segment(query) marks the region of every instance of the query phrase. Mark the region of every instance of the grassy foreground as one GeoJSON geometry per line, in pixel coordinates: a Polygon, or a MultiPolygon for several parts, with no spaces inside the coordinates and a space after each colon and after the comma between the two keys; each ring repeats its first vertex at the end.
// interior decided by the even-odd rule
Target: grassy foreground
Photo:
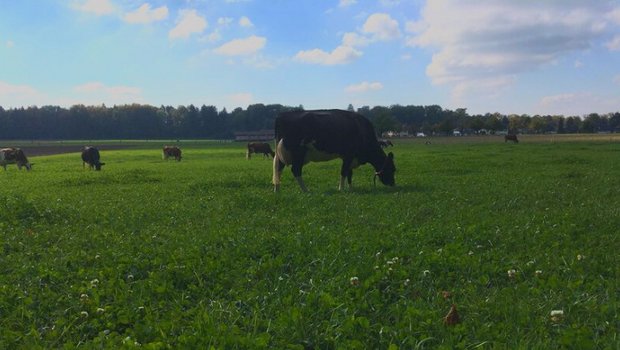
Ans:
{"type": "Polygon", "coordinates": [[[301,194],[287,167],[280,194],[271,193],[271,162],[258,156],[245,161],[243,145],[186,145],[183,162],[161,161],[159,145],[144,149],[102,151],[103,172],[83,170],[78,153],[33,158],[35,171],[19,172],[14,165],[0,173],[0,348],[138,348],[150,349],[187,348],[370,349],[461,348],[592,348],[615,349],[619,346],[620,144],[607,142],[493,143],[434,144],[396,143],[397,188],[372,187],[372,169],[365,165],[353,173],[354,190],[336,192],[340,162],[314,163],[303,168],[310,194],[301,194]],[[458,308],[460,323],[446,326],[443,319],[453,303],[458,308]],[[549,317],[552,310],[563,310],[563,316],[549,317]]]}

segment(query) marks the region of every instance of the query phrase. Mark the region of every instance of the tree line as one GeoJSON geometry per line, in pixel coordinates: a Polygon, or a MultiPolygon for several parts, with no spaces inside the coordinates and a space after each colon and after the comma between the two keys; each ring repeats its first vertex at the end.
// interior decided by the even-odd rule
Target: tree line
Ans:
{"type": "MultiPolygon", "coordinates": [[[[109,107],[76,105],[69,108],[50,106],[5,109],[0,106],[0,139],[59,140],[82,139],[232,139],[236,132],[271,130],[275,118],[281,111],[303,110],[303,106],[294,107],[277,104],[252,104],[245,109],[237,108],[229,112],[225,109],[219,110],[214,106],[159,106],[133,104],[109,107]]],[[[350,104],[347,110],[356,111],[371,120],[379,134],[386,131],[405,131],[411,134],[422,132],[426,134],[450,135],[455,130],[465,133],[492,133],[503,131],[514,133],[577,133],[620,132],[620,112],[601,114],[594,113],[583,116],[542,115],[505,115],[497,113],[469,115],[464,108],[454,110],[444,109],[437,105],[424,106],[400,105],[353,108],[350,104]]]]}

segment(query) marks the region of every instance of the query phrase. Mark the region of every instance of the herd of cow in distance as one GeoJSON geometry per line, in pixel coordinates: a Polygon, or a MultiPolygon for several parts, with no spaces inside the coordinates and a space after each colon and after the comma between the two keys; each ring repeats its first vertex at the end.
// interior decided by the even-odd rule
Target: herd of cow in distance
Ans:
{"type": "MultiPolygon", "coordinates": [[[[247,144],[246,158],[250,159],[252,154],[260,154],[273,158],[273,183],[275,192],[279,192],[281,175],[284,168],[289,164],[296,180],[302,191],[307,192],[307,188],[302,178],[302,166],[310,162],[326,161],[338,158],[342,160],[339,189],[344,189],[345,183],[351,188],[353,169],[363,164],[370,163],[375,170],[374,181],[378,177],[384,185],[395,186],[395,174],[396,170],[393,152],[385,153],[384,148],[393,145],[391,141],[378,139],[373,126],[369,120],[357,113],[343,110],[315,110],[311,111],[294,111],[280,113],[275,120],[275,152],[268,143],[252,142],[247,144]]],[[[19,170],[23,167],[30,171],[33,165],[20,148],[1,148],[0,153],[0,164],[6,170],[7,164],[16,164],[19,170]]],[[[95,170],[100,170],[105,163],[101,163],[99,149],[86,145],[81,154],[83,165],[95,170]]],[[[162,152],[163,160],[173,158],[177,161],[181,161],[182,157],[181,149],[175,146],[164,146],[162,152]]],[[[504,136],[504,141],[520,142],[515,134],[509,134],[504,136]]]]}

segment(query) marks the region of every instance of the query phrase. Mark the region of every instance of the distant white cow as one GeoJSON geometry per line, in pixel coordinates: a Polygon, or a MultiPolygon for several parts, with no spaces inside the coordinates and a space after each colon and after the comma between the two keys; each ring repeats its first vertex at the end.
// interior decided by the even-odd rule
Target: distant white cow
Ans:
{"type": "Polygon", "coordinates": [[[19,148],[4,148],[0,150],[0,164],[6,171],[6,166],[9,164],[17,164],[18,169],[21,170],[22,167],[24,167],[28,170],[31,170],[32,165],[28,160],[23,151],[19,148]]]}

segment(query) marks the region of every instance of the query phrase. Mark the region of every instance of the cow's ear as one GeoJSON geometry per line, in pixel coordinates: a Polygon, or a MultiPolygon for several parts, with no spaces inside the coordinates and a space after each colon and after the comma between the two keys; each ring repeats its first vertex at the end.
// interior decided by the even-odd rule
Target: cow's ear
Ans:
{"type": "Polygon", "coordinates": [[[394,157],[394,156],[392,152],[389,152],[388,154],[388,158],[392,159],[393,161],[394,157]]]}

